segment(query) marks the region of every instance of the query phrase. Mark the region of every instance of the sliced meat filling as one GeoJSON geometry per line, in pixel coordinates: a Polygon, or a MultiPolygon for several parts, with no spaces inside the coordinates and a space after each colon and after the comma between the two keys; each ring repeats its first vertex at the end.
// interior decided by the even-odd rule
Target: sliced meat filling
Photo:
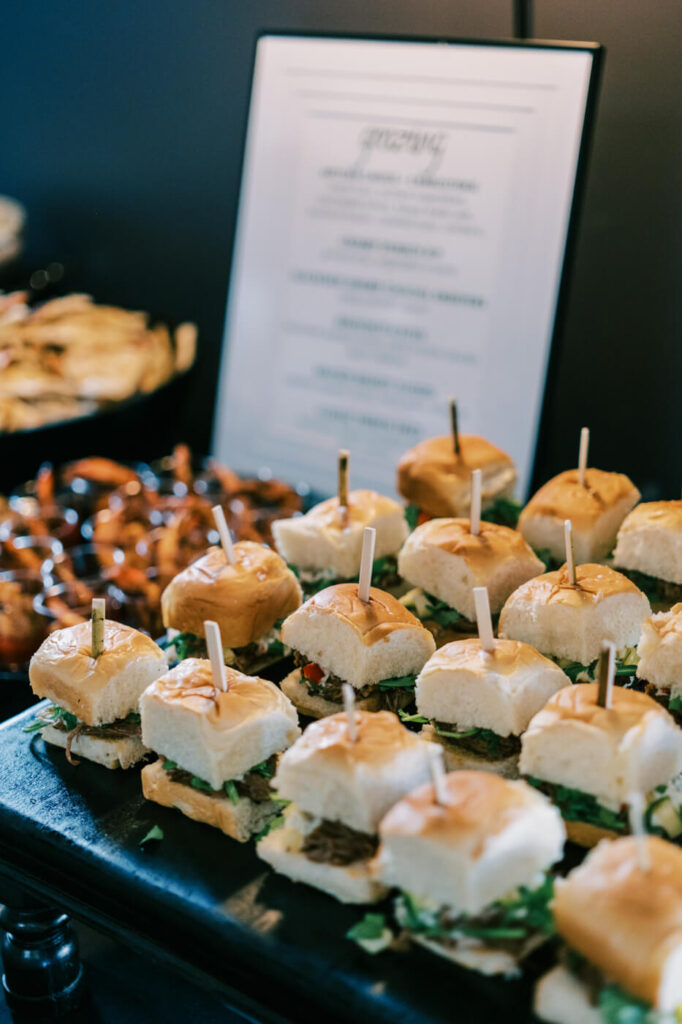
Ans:
{"type": "MultiPolygon", "coordinates": [[[[239,796],[248,798],[257,803],[269,801],[272,797],[271,778],[276,768],[276,755],[274,755],[265,763],[270,774],[270,778],[258,771],[248,771],[241,780],[234,780],[234,785],[239,796]]],[[[198,788],[209,796],[216,798],[227,798],[224,789],[216,790],[210,789],[203,785],[199,787],[193,785],[194,774],[179,768],[166,769],[166,774],[170,777],[171,781],[194,788],[198,788]]]]}
{"type": "MultiPolygon", "coordinates": [[[[342,706],[343,702],[343,685],[346,681],[331,673],[325,675],[322,669],[298,651],[293,651],[294,664],[303,670],[303,680],[310,695],[319,697],[342,706]]],[[[409,688],[394,687],[384,690],[377,684],[371,684],[355,690],[356,700],[364,700],[374,696],[378,699],[377,708],[395,711],[403,707],[414,697],[414,690],[409,688]]]]}
{"type": "Polygon", "coordinates": [[[305,837],[302,852],[310,860],[316,863],[326,863],[335,866],[345,866],[357,861],[373,858],[378,846],[378,837],[351,828],[338,822],[323,820],[316,828],[305,837]]]}
{"type": "Polygon", "coordinates": [[[520,754],[521,742],[520,737],[512,734],[504,737],[490,730],[484,729],[471,730],[471,735],[467,735],[468,730],[464,730],[454,724],[435,722],[434,726],[437,733],[444,742],[451,744],[454,749],[465,751],[495,760],[520,754]],[[459,733],[463,734],[458,737],[448,736],[448,733],[459,733]]]}

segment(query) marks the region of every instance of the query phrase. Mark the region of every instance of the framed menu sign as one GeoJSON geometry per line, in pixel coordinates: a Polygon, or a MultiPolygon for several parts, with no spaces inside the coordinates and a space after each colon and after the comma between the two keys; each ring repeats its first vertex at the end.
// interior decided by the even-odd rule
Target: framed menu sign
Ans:
{"type": "Polygon", "coordinates": [[[598,45],[441,42],[264,34],[257,44],[214,434],[214,453],[240,469],[266,466],[293,482],[305,481],[322,492],[334,490],[337,448],[351,449],[351,484],[392,492],[398,455],[423,438],[448,431],[448,397],[458,400],[460,430],[485,435],[515,457],[523,492],[530,478],[576,194],[596,87],[598,45]]]}

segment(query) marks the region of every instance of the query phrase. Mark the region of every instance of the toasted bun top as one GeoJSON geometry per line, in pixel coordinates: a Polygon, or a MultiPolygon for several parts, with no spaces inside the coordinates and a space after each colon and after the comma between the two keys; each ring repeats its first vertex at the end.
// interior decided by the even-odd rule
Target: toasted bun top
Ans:
{"type": "Polygon", "coordinates": [[[569,584],[567,568],[564,564],[560,569],[532,578],[520,586],[508,599],[508,603],[528,602],[544,604],[559,604],[575,607],[598,603],[610,596],[628,593],[641,593],[634,583],[624,575],[606,566],[591,563],[587,563],[576,567],[576,585],[569,584]]]}
{"type": "Polygon", "coordinates": [[[502,525],[481,521],[479,535],[470,534],[470,520],[465,518],[437,518],[424,523],[415,529],[406,543],[412,548],[438,548],[448,553],[465,559],[473,568],[494,566],[497,562],[506,560],[510,557],[532,557],[532,552],[522,535],[517,531],[502,525]]]}
{"type": "Polygon", "coordinates": [[[331,615],[341,619],[354,630],[358,638],[366,647],[384,640],[396,630],[412,629],[423,630],[424,628],[418,619],[393,596],[377,588],[370,588],[370,600],[366,604],[358,597],[358,583],[342,583],[322,590],[307,601],[299,613],[299,617],[311,613],[321,613],[331,615]]]}
{"type": "Polygon", "coordinates": [[[514,820],[524,815],[529,807],[544,802],[544,798],[525,783],[510,781],[492,773],[463,770],[446,774],[447,802],[443,805],[436,803],[434,784],[423,785],[404,798],[391,809],[381,823],[380,836],[418,836],[447,844],[466,843],[477,837],[480,843],[473,854],[474,858],[483,854],[487,839],[507,829],[514,820]]]}
{"type": "Polygon", "coordinates": [[[639,492],[627,475],[588,468],[585,474],[585,486],[580,485],[578,469],[566,470],[550,480],[539,489],[522,511],[520,519],[520,525],[531,516],[545,516],[571,520],[574,529],[588,529],[609,509],[628,497],[638,500],[639,492]]]}
{"type": "Polygon", "coordinates": [[[565,687],[555,693],[547,702],[543,709],[532,718],[528,731],[528,735],[567,721],[583,722],[620,738],[628,731],[642,722],[643,716],[652,714],[668,718],[669,714],[660,704],[644,693],[618,686],[613,686],[611,706],[603,709],[597,702],[599,688],[598,683],[581,683],[565,687]]]}
{"type": "Polygon", "coordinates": [[[287,698],[271,683],[262,679],[245,675],[226,666],[228,690],[223,692],[214,685],[210,661],[202,659],[190,658],[182,661],[174,668],[156,680],[145,692],[145,701],[157,700],[171,705],[185,708],[193,713],[204,716],[215,730],[229,730],[241,725],[250,718],[259,718],[281,709],[285,704],[288,708],[287,698]]]}
{"type": "Polygon", "coordinates": [[[446,516],[453,514],[455,510],[447,495],[449,488],[459,488],[463,484],[469,487],[473,470],[477,468],[483,470],[484,480],[483,493],[486,497],[485,470],[508,468],[513,473],[512,482],[515,477],[514,463],[509,455],[483,437],[472,435],[459,435],[460,451],[458,456],[454,451],[452,435],[446,435],[427,439],[406,452],[399,461],[398,470],[397,489],[407,501],[418,506],[431,515],[446,516]]]}
{"type": "Polygon", "coordinates": [[[356,709],[355,714],[357,741],[351,741],[348,729],[348,720],[345,712],[332,715],[310,723],[287,755],[287,760],[303,760],[340,771],[350,770],[361,764],[368,768],[375,769],[393,761],[406,751],[422,746],[424,741],[404,727],[394,713],[387,711],[370,712],[356,709]]]}
{"type": "Polygon", "coordinates": [[[29,669],[29,676],[43,676],[55,669],[61,677],[68,676],[71,684],[96,689],[114,675],[123,673],[138,660],[149,658],[156,660],[163,658],[163,653],[155,642],[148,636],[129,626],[107,619],[104,623],[104,649],[102,655],[94,661],[91,655],[92,627],[89,621],[54,631],[43,642],[32,658],[29,669]]]}
{"type": "Polygon", "coordinates": [[[682,851],[671,843],[653,835],[645,839],[651,867],[645,871],[639,866],[636,838],[627,837],[599,844],[565,880],[557,879],[553,909],[558,933],[575,949],[632,995],[656,1006],[663,968],[670,953],[682,944],[682,851]]]}
{"type": "Polygon", "coordinates": [[[342,531],[349,523],[372,524],[378,517],[398,514],[402,516],[403,510],[398,502],[375,491],[361,489],[351,491],[348,497],[348,505],[344,511],[340,508],[338,496],[326,500],[316,505],[307,512],[304,518],[313,522],[321,528],[342,531]]]}
{"type": "Polygon", "coordinates": [[[230,565],[221,547],[213,547],[203,556],[177,575],[163,592],[162,601],[164,626],[203,636],[205,619],[215,620],[219,625],[224,647],[243,647],[259,638],[273,626],[274,622],[298,608],[302,599],[300,587],[296,578],[279,555],[264,545],[249,541],[240,541],[234,545],[236,561],[230,565]]]}
{"type": "Polygon", "coordinates": [[[644,526],[682,532],[682,500],[646,502],[638,505],[626,516],[620,528],[619,533],[626,533],[630,530],[634,530],[644,526]]]}
{"type": "Polygon", "coordinates": [[[451,642],[438,649],[422,671],[422,677],[440,671],[466,670],[484,677],[493,671],[496,675],[510,676],[529,668],[540,668],[548,664],[555,668],[555,663],[550,661],[532,646],[523,642],[498,638],[494,639],[494,652],[487,652],[482,649],[479,638],[473,637],[464,640],[451,642]]]}

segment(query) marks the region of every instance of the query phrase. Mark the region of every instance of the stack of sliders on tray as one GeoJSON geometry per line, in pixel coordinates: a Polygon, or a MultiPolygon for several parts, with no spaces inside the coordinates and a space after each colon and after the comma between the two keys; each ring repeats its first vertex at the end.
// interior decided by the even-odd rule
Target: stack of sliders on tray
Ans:
{"type": "Polygon", "coordinates": [[[587,468],[589,429],[583,428],[581,432],[578,469],[564,471],[544,484],[523,509],[519,518],[518,527],[526,540],[540,556],[550,569],[563,562],[564,544],[563,524],[566,519],[572,520],[576,558],[578,562],[602,562],[613,549],[618,530],[624,518],[640,498],[640,493],[630,479],[623,474],[587,468]]]}
{"type": "Polygon", "coordinates": [[[280,635],[281,621],[301,605],[302,595],[298,581],[281,557],[263,544],[247,541],[233,543],[221,508],[217,506],[213,509],[223,546],[213,548],[173,578],[162,594],[162,617],[177,661],[187,657],[205,657],[206,651],[203,630],[204,620],[216,621],[220,627],[226,664],[246,673],[260,670],[285,656],[280,635]]]}
{"type": "Polygon", "coordinates": [[[604,641],[614,642],[616,649],[617,675],[624,683],[634,678],[637,661],[636,649],[644,619],[651,613],[648,599],[626,576],[606,566],[588,563],[576,566],[572,546],[572,524],[567,519],[564,524],[565,564],[559,569],[536,577],[523,584],[509,596],[500,614],[499,631],[500,636],[530,644],[557,662],[572,680],[592,678],[604,641]]]}
{"type": "Polygon", "coordinates": [[[566,822],[568,838],[588,848],[603,838],[613,838],[630,830],[627,806],[631,792],[643,794],[645,828],[674,839],[682,833],[682,796],[678,777],[682,769],[682,731],[668,712],[652,698],[635,690],[614,686],[614,644],[606,644],[600,662],[598,683],[579,683],[559,690],[533,718],[521,739],[520,771],[529,782],[544,792],[556,803],[566,822]]]}
{"type": "Polygon", "coordinates": [[[682,725],[682,603],[677,603],[669,611],[655,614],[645,620],[642,627],[642,634],[638,648],[639,661],[636,672],[636,685],[641,688],[669,711],[678,723],[682,725]]]}
{"type": "Polygon", "coordinates": [[[565,835],[559,813],[544,797],[522,781],[510,781],[493,774],[466,770],[443,775],[442,767],[434,772],[434,781],[409,794],[390,810],[379,826],[380,843],[375,874],[383,883],[401,890],[395,902],[395,920],[410,938],[436,953],[486,974],[516,975],[522,961],[551,935],[552,924],[549,906],[554,885],[549,868],[561,858],[565,835]]]}
{"type": "Polygon", "coordinates": [[[451,433],[425,440],[406,452],[399,461],[397,473],[397,490],[408,503],[406,515],[412,528],[433,518],[466,516],[471,504],[472,472],[478,469],[482,475],[482,495],[483,519],[516,527],[520,506],[512,498],[517,477],[515,465],[510,456],[483,437],[459,434],[456,402],[450,401],[451,433]]]}
{"type": "Polygon", "coordinates": [[[401,715],[407,721],[424,723],[422,736],[443,745],[447,770],[470,768],[492,771],[510,777],[517,776],[521,737],[531,719],[556,692],[571,682],[557,665],[528,644],[517,641],[494,638],[486,588],[475,588],[474,593],[479,633],[479,637],[453,642],[439,649],[426,664],[417,679],[415,692],[417,715],[401,715]]]}
{"type": "Polygon", "coordinates": [[[471,513],[469,518],[447,518],[433,519],[419,526],[411,533],[400,552],[398,562],[400,575],[414,588],[401,598],[406,607],[413,611],[433,634],[438,647],[475,630],[473,588],[483,586],[487,587],[492,612],[496,616],[506,600],[521,584],[542,572],[545,567],[517,531],[506,526],[481,521],[482,472],[477,469],[472,474],[471,513]]]}
{"type": "Polygon", "coordinates": [[[371,903],[386,895],[387,888],[375,878],[373,860],[378,843],[377,829],[383,816],[395,802],[429,779],[431,745],[407,730],[393,713],[386,711],[370,712],[356,710],[353,688],[344,683],[345,711],[310,724],[297,742],[283,754],[273,784],[280,799],[290,801],[280,821],[257,844],[258,855],[280,873],[328,892],[344,903],[371,903]]]}
{"type": "Polygon", "coordinates": [[[534,1009],[539,1019],[556,1024],[677,1024],[682,1017],[682,851],[662,839],[650,836],[623,838],[599,845],[564,881],[557,880],[553,911],[556,929],[563,944],[559,964],[546,974],[536,986],[534,1009]]]}
{"type": "Polygon", "coordinates": [[[400,709],[413,701],[415,677],[435,649],[433,637],[395,597],[370,585],[374,548],[374,529],[365,527],[359,583],[338,584],[316,594],[284,621],[281,640],[293,650],[296,667],[282,682],[282,689],[302,714],[318,719],[337,712],[343,707],[342,686],[348,682],[354,690],[358,708],[363,710],[400,709]]]}
{"type": "Polygon", "coordinates": [[[372,569],[372,583],[379,588],[392,591],[400,588],[401,582],[397,572],[397,554],[409,531],[403,508],[394,500],[371,490],[348,491],[348,451],[339,452],[338,495],[315,506],[302,516],[277,520],[273,524],[273,536],[277,550],[298,577],[305,595],[310,596],[324,588],[340,582],[358,581],[364,528],[371,527],[376,530],[375,559],[372,569]]]}
{"type": "Polygon", "coordinates": [[[58,630],[49,635],[31,659],[29,673],[31,688],[36,695],[49,698],[51,705],[40,709],[28,731],[40,731],[45,742],[64,748],[69,762],[76,764],[75,755],[111,768],[128,768],[139,762],[147,753],[140,732],[139,700],[146,687],[166,671],[167,665],[162,651],[148,636],[128,626],[105,619],[104,599],[93,599],[92,620],[58,630]]]}
{"type": "Polygon", "coordinates": [[[642,503],[626,516],[619,530],[614,555],[614,565],[627,575],[642,589],[657,608],[667,608],[676,603],[682,602],[682,500],[673,500],[642,503]]]}
{"type": "Polygon", "coordinates": [[[283,693],[270,681],[245,675],[223,664],[220,630],[215,622],[204,623],[210,660],[187,658],[154,682],[144,693],[139,703],[144,744],[161,756],[142,770],[142,786],[145,797],[164,806],[175,807],[191,819],[206,822],[242,843],[263,830],[281,812],[269,785],[276,769],[277,755],[301,735],[295,710],[283,693]]]}

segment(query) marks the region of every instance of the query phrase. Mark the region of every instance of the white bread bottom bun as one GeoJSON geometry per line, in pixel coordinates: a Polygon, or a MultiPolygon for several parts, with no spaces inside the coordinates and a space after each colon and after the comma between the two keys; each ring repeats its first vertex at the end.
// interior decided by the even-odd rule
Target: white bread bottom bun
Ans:
{"type": "MultiPolygon", "coordinates": [[[[458,939],[457,945],[449,945],[417,934],[409,933],[412,941],[437,954],[468,969],[471,969],[488,976],[501,974],[508,978],[516,976],[520,973],[520,960],[508,951],[486,947],[477,940],[458,939]]],[[[536,942],[525,951],[526,956],[545,941],[545,936],[538,936],[536,942]]],[[[575,1018],[574,1024],[582,1024],[582,1020],[575,1018]]]]}
{"type": "Polygon", "coordinates": [[[431,724],[425,724],[422,729],[420,734],[424,740],[440,744],[444,750],[444,762],[446,772],[461,770],[475,770],[491,772],[510,779],[517,779],[519,775],[519,756],[515,755],[493,760],[470,751],[457,749],[457,742],[450,742],[447,737],[440,736],[431,724]]]}
{"type": "Polygon", "coordinates": [[[555,1024],[604,1024],[604,1020],[598,1007],[591,1005],[586,987],[565,968],[561,966],[556,966],[540,979],[536,986],[534,1001],[534,1012],[542,1020],[555,1024]]]}
{"type": "Polygon", "coordinates": [[[286,825],[274,830],[257,842],[256,853],[277,872],[286,876],[297,882],[303,882],[324,891],[341,902],[357,904],[376,902],[386,896],[390,890],[373,878],[369,860],[357,861],[346,866],[335,866],[331,864],[313,862],[300,851],[302,837],[301,832],[286,825]]]}
{"type": "MultiPolygon", "coordinates": [[[[75,758],[81,757],[110,769],[128,769],[140,762],[149,752],[142,742],[141,737],[103,738],[90,735],[75,735],[72,741],[70,751],[75,758]]],[[[47,743],[66,749],[68,740],[69,732],[59,729],[52,725],[47,725],[41,731],[43,740],[47,743]]]]}
{"type": "MultiPolygon", "coordinates": [[[[280,688],[285,695],[291,701],[301,715],[316,719],[327,717],[343,710],[343,702],[335,702],[310,694],[307,686],[303,680],[301,668],[296,668],[281,681],[280,688]]],[[[376,711],[382,709],[382,693],[378,690],[369,697],[362,699],[356,699],[355,706],[358,710],[376,711]]],[[[407,693],[398,700],[399,706],[405,707],[413,700],[412,693],[407,693]]]]}
{"type": "Polygon", "coordinates": [[[215,796],[185,784],[173,781],[163,767],[163,763],[160,759],[144,767],[141,773],[142,788],[144,797],[163,806],[175,808],[188,817],[219,829],[228,836],[240,842],[247,842],[255,834],[261,831],[269,821],[280,813],[281,807],[273,801],[256,802],[242,795],[236,805],[226,796],[215,796]]]}

